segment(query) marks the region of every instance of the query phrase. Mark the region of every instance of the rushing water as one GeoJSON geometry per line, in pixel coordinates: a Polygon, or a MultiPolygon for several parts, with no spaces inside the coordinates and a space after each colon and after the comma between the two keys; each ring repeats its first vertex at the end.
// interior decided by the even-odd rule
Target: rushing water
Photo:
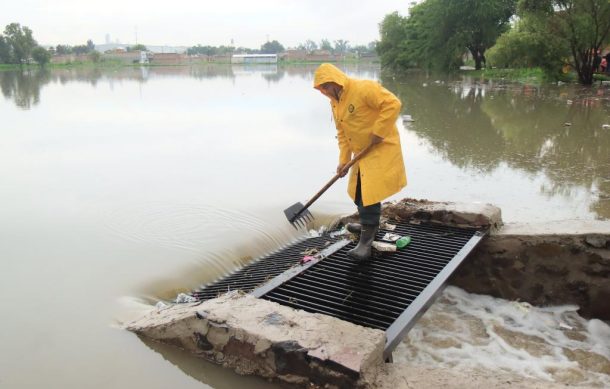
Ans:
{"type": "MultiPolygon", "coordinates": [[[[215,388],[270,387],[264,380],[238,376],[167,347],[145,342],[120,329],[120,324],[139,316],[158,300],[166,300],[217,277],[299,236],[284,219],[283,209],[314,194],[334,173],[338,154],[327,100],[311,87],[313,67],[233,68],[229,66],[49,70],[0,73],[0,173],[0,300],[3,314],[0,323],[0,387],[96,387],[196,388],[205,384],[215,388]]],[[[410,185],[394,198],[411,197],[435,200],[492,202],[502,208],[504,221],[551,221],[567,219],[608,219],[610,215],[610,128],[610,87],[581,88],[571,85],[535,87],[465,78],[453,79],[416,74],[401,78],[380,73],[376,67],[343,67],[351,76],[379,79],[403,100],[403,113],[415,121],[399,123],[410,185]]],[[[578,347],[556,333],[556,323],[542,330],[529,320],[518,321],[524,333],[541,340],[539,346],[557,359],[526,371],[516,360],[537,361],[538,350],[519,354],[516,344],[502,347],[488,340],[517,331],[498,311],[509,302],[467,295],[451,288],[410,335],[398,357],[456,366],[463,362],[474,344],[482,345],[468,363],[487,369],[502,369],[558,381],[608,384],[608,354],[594,348],[592,338],[603,348],[604,323],[582,321],[567,307],[559,318],[580,331],[578,347]],[[449,334],[451,329],[437,325],[434,317],[466,326],[475,321],[483,337],[449,334]],[[552,372],[568,360],[571,374],[566,378],[552,372]],[[596,360],[598,365],[576,362],[596,360]]],[[[345,194],[345,181],[340,181],[312,207],[318,226],[355,209],[345,194]]]]}

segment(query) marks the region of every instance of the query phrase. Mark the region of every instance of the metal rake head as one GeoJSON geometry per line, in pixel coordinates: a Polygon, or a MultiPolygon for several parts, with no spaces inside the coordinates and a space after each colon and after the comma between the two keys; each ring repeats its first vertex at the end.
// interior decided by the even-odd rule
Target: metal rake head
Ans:
{"type": "Polygon", "coordinates": [[[288,220],[293,226],[296,230],[300,227],[305,227],[307,223],[313,221],[314,217],[300,202],[294,204],[288,208],[284,210],[284,212],[288,220]]]}

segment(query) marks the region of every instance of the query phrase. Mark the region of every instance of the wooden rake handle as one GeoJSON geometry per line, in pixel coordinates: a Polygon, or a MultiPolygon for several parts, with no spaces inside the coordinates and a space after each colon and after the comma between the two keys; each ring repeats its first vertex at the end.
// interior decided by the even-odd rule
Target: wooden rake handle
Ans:
{"type": "Polygon", "coordinates": [[[336,174],[328,183],[309,200],[307,202],[300,213],[301,213],[307,209],[327,190],[340,178],[359,160],[372,149],[376,144],[372,143],[358,153],[343,167],[341,171],[336,174]]]}

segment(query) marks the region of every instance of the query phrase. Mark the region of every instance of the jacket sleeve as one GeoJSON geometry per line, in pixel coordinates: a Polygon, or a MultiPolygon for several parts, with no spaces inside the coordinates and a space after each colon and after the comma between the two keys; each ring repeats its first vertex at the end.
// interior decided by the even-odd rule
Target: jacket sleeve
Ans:
{"type": "Polygon", "coordinates": [[[337,130],[337,135],[336,137],[338,142],[339,152],[339,164],[343,165],[344,164],[348,163],[351,159],[352,152],[344,132],[342,128],[338,124],[336,119],[335,110],[331,102],[331,107],[332,117],[334,122],[337,130]]]}
{"type": "Polygon", "coordinates": [[[351,160],[351,155],[352,153],[345,135],[344,131],[337,124],[337,137],[339,149],[339,164],[343,165],[347,163],[351,160]]]}
{"type": "Polygon", "coordinates": [[[401,107],[401,102],[396,96],[376,82],[371,81],[370,86],[366,95],[365,100],[367,105],[372,108],[379,111],[379,115],[375,121],[372,129],[372,133],[383,138],[389,136],[400,113],[401,107]]]}

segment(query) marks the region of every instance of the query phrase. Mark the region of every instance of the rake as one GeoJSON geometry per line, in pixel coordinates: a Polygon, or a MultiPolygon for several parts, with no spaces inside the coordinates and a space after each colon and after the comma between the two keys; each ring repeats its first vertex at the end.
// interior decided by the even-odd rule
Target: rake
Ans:
{"type": "Polygon", "coordinates": [[[340,178],[359,160],[376,144],[372,143],[354,156],[352,160],[347,163],[337,174],[304,205],[302,203],[298,202],[285,209],[284,212],[289,222],[297,229],[300,227],[304,227],[308,222],[313,221],[314,218],[308,209],[316,200],[340,178]]]}

